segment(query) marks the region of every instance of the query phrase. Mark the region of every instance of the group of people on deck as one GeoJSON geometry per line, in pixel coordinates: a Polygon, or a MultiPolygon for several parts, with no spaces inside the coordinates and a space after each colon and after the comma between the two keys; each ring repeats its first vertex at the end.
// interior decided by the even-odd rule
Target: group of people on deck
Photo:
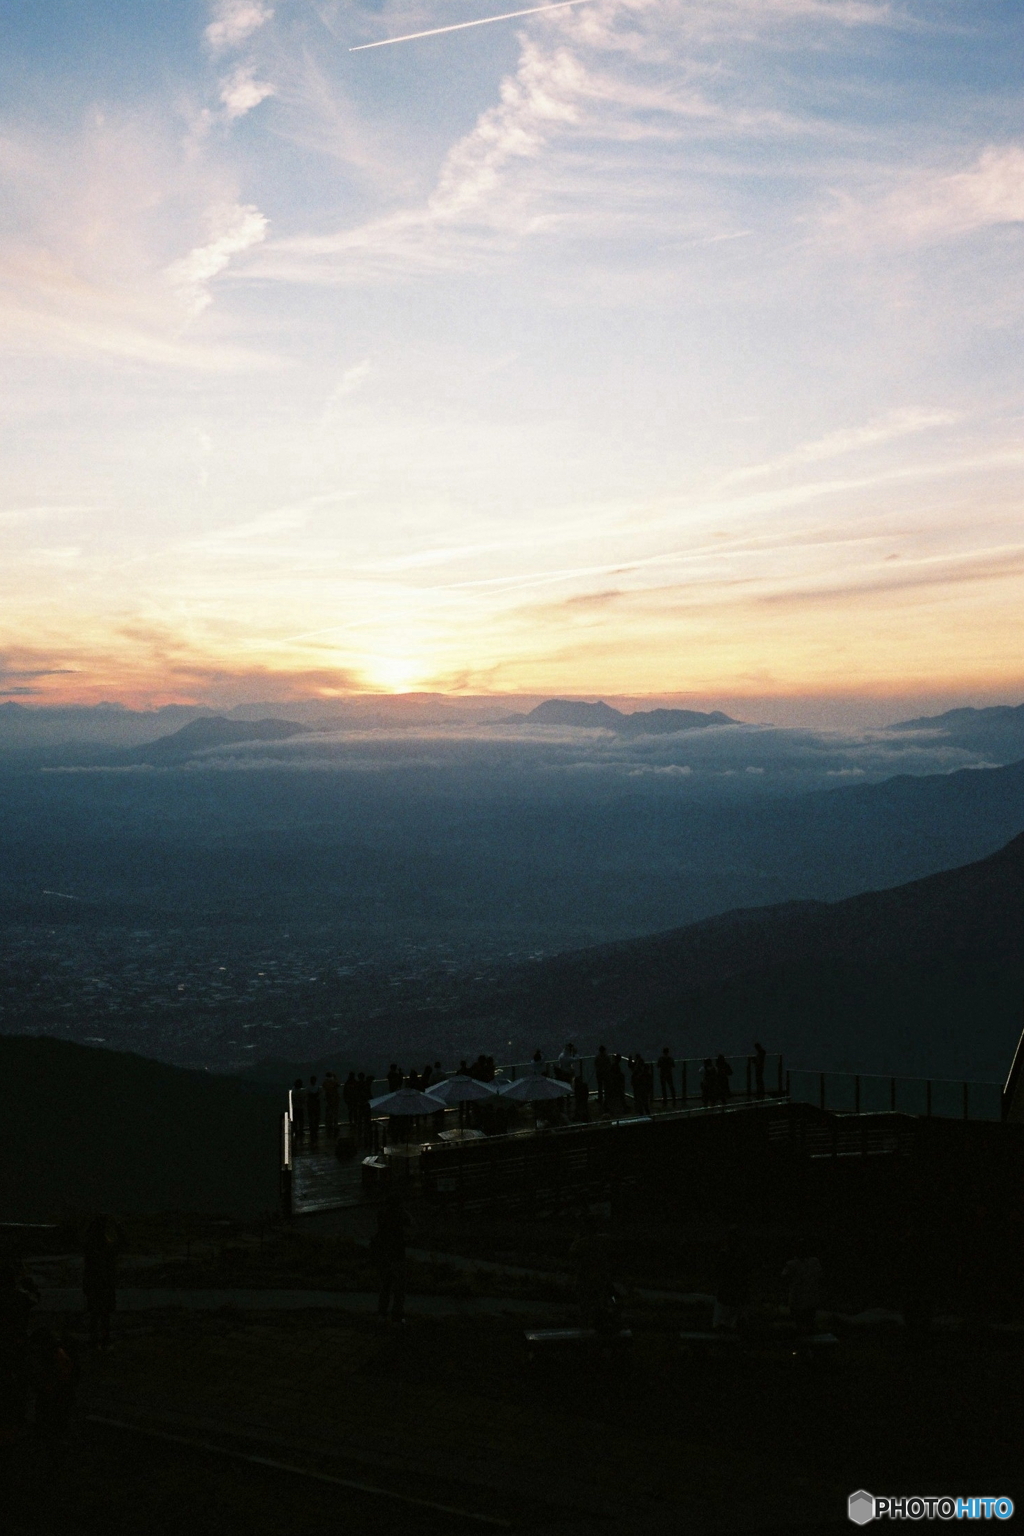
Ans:
{"type": "MultiPolygon", "coordinates": [[[[599,1112],[613,1117],[631,1114],[646,1116],[653,1114],[657,1088],[663,1110],[678,1105],[676,1061],[667,1044],[653,1062],[638,1053],[609,1052],[602,1043],[593,1059],[593,1088],[587,1077],[584,1060],[571,1040],[553,1061],[537,1049],[528,1065],[529,1073],[553,1077],[572,1086],[572,1101],[564,1106],[578,1122],[589,1120],[592,1091],[599,1112]]],[[[371,1074],[350,1070],[343,1084],[331,1069],[321,1077],[296,1078],[290,1093],[295,1140],[313,1150],[318,1148],[322,1130],[331,1145],[339,1137],[342,1105],[351,1137],[361,1148],[372,1143],[370,1100],[384,1091],[371,1074]]],[[[723,1053],[704,1059],[700,1080],[701,1102],[706,1107],[726,1104],[731,1098],[733,1067],[723,1053]]],[[[406,1072],[397,1062],[391,1062],[386,1075],[387,1092],[404,1088],[424,1092],[447,1076],[440,1060],[406,1072]]],[[[494,1057],[481,1052],[473,1062],[461,1059],[456,1074],[493,1083],[498,1071],[494,1057]]],[[[765,1048],[756,1041],[750,1060],[755,1096],[765,1098],[765,1048]]],[[[684,1063],[680,1092],[684,1103],[688,1097],[684,1063]]],[[[561,1104],[551,1106],[548,1115],[563,1115],[561,1104]]]]}
{"type": "Polygon", "coordinates": [[[318,1147],[322,1127],[329,1144],[336,1141],[340,1131],[340,1109],[344,1105],[348,1126],[359,1145],[369,1145],[371,1117],[370,1101],[374,1094],[374,1077],[365,1073],[350,1071],[343,1085],[333,1071],[328,1070],[320,1081],[313,1073],[307,1083],[296,1077],[291,1090],[291,1113],[295,1138],[301,1145],[307,1141],[311,1151],[318,1147]]]}

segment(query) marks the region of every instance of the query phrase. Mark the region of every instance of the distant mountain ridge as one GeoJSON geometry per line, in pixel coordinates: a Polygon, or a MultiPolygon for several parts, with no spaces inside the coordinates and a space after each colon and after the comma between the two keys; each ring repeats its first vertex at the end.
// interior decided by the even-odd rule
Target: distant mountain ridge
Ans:
{"type": "Polygon", "coordinates": [[[921,717],[897,723],[888,728],[891,733],[919,732],[928,734],[932,741],[938,741],[1004,761],[1011,756],[1024,755],[1024,704],[1014,706],[994,706],[983,708],[957,708],[933,717],[921,717]]]}
{"type": "Polygon", "coordinates": [[[125,763],[152,764],[182,760],[200,752],[223,746],[262,741],[272,742],[285,740],[308,731],[308,727],[280,719],[269,718],[252,722],[228,719],[222,716],[206,716],[191,721],[178,730],[139,747],[129,748],[117,754],[118,760],[125,763]]]}
{"type": "Polygon", "coordinates": [[[571,699],[551,699],[543,702],[525,714],[507,716],[501,723],[528,723],[585,728],[604,728],[626,735],[665,734],[688,729],[697,729],[715,725],[732,725],[741,723],[719,711],[707,712],[660,708],[648,711],[637,711],[627,714],[601,701],[592,703],[571,699]]]}
{"type": "Polygon", "coordinates": [[[932,717],[920,717],[895,723],[887,728],[892,731],[923,728],[954,729],[966,726],[987,725],[1018,725],[1024,730],[1024,704],[1014,706],[992,706],[981,708],[965,707],[949,710],[932,717]]]}
{"type": "Polygon", "coordinates": [[[593,1048],[601,1037],[610,1047],[654,1049],[664,1036],[678,1055],[715,1049],[749,1051],[756,1034],[769,1049],[782,1049],[792,1064],[818,1069],[1000,1079],[1007,1073],[1020,1032],[1024,976],[1024,834],[984,860],[886,890],[870,892],[833,903],[800,902],[736,911],[646,938],[570,952],[519,970],[463,999],[466,1011],[517,1025],[540,1019],[553,1038],[575,1037],[582,1048],[593,1048]]]}

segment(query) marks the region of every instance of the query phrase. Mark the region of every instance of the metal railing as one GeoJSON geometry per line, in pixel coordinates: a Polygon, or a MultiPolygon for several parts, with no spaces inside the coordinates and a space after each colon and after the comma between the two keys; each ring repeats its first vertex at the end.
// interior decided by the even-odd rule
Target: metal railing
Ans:
{"type": "MultiPolygon", "coordinates": [[[[675,1058],[672,1083],[680,1100],[702,1098],[701,1082],[706,1058],[675,1058]]],[[[756,1068],[754,1055],[734,1055],[724,1057],[731,1070],[730,1082],[730,1097],[743,1096],[749,1098],[756,1096],[756,1068]]],[[[764,1074],[765,1094],[780,1095],[785,1092],[782,1054],[770,1053],[765,1056],[764,1074]]],[[[521,1062],[498,1067],[497,1071],[515,1079],[537,1069],[534,1062],[521,1062]]],[[[590,1085],[596,1086],[596,1056],[580,1056],[575,1059],[590,1085]]],[[[654,1073],[654,1098],[660,1102],[662,1094],[657,1054],[645,1058],[646,1064],[654,1073]]],[[[558,1057],[543,1062],[543,1072],[554,1075],[558,1067],[558,1057]]],[[[629,1076],[627,1057],[623,1052],[622,1059],[628,1086],[629,1076]]]]}
{"type": "MultiPolygon", "coordinates": [[[[894,1075],[784,1069],[782,1056],[774,1053],[765,1059],[764,1094],[758,1090],[754,1056],[734,1056],[725,1058],[732,1069],[729,1097],[712,1099],[712,1107],[721,1108],[724,1103],[742,1104],[762,1098],[814,1105],[824,1112],[864,1116],[891,1113],[917,1117],[997,1122],[1004,1117],[1004,1086],[996,1082],[918,1078],[894,1075]]],[[[677,1058],[673,1078],[677,1098],[663,1095],[656,1057],[646,1064],[655,1071],[651,1106],[693,1112],[689,1106],[707,1102],[701,1088],[705,1058],[677,1058]]],[[[280,1186],[282,1211],[287,1217],[292,1211],[293,1162],[296,1143],[294,1090],[288,1089],[288,1107],[280,1118],[280,1186]]],[[[496,1071],[514,1080],[538,1069],[533,1061],[496,1066],[496,1071]]],[[[596,1086],[595,1056],[577,1057],[576,1062],[592,1089],[596,1086]]],[[[374,1078],[370,1096],[387,1092],[387,1078],[374,1078]]],[[[541,1063],[541,1071],[552,1074],[558,1070],[557,1057],[541,1063]]],[[[375,1123],[371,1131],[373,1151],[379,1148],[381,1127],[375,1123]]],[[[627,1098],[631,1098],[627,1071],[627,1098]]]]}
{"type": "Polygon", "coordinates": [[[844,1073],[791,1069],[786,1074],[786,1095],[794,1102],[812,1104],[820,1109],[838,1113],[860,1114],[886,1112],[897,1112],[918,1117],[995,1121],[1002,1119],[1002,1085],[994,1082],[918,1078],[894,1075],[844,1073]]]}

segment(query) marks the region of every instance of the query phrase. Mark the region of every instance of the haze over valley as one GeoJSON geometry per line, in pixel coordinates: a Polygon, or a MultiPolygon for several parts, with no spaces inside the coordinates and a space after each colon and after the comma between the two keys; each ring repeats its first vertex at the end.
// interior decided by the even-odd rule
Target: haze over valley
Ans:
{"type": "MultiPolygon", "coordinates": [[[[0,774],[6,810],[0,835],[0,917],[6,934],[0,976],[0,1027],[134,1049],[174,1062],[237,1070],[266,1056],[312,1059],[336,1049],[355,1060],[407,1045],[462,1054],[489,1030],[509,1042],[506,1011],[466,1000],[555,954],[678,928],[727,912],[794,902],[832,902],[912,881],[992,855],[1024,828],[1024,708],[979,709],[854,732],[753,725],[692,712],[683,720],[652,713],[572,700],[545,702],[515,719],[499,702],[425,721],[348,724],[245,710],[246,718],[199,712],[184,722],[121,710],[65,712],[57,740],[53,719],[26,709],[1,717],[0,774]]],[[[823,1067],[851,1059],[848,1042],[780,1020],[803,1059],[823,1067]]],[[[557,1045],[556,1015],[528,987],[537,1022],[527,1026],[516,1007],[509,1050],[557,1045]]],[[[955,1059],[994,1071],[990,1046],[955,1059]]],[[[677,1028],[703,1049],[681,1003],[677,1028]]],[[[575,1033],[588,1033],[586,1011],[572,1015],[575,1033]]],[[[919,1059],[910,1045],[890,1059],[919,1059]]]]}

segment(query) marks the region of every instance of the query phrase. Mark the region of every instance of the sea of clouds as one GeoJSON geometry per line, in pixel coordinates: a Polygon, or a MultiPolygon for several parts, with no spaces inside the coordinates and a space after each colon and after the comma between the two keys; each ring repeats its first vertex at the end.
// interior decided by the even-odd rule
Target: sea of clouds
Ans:
{"type": "Polygon", "coordinates": [[[1001,752],[948,739],[941,731],[890,728],[859,731],[816,731],[764,725],[737,724],[648,736],[623,736],[607,730],[540,726],[469,726],[313,731],[280,743],[253,742],[210,748],[173,764],[66,764],[50,771],[141,774],[279,771],[394,775],[439,786],[446,780],[478,792],[588,795],[631,791],[718,798],[790,794],[847,784],[877,782],[900,774],[927,775],[994,767],[1016,758],[1011,744],[1001,752]]]}

